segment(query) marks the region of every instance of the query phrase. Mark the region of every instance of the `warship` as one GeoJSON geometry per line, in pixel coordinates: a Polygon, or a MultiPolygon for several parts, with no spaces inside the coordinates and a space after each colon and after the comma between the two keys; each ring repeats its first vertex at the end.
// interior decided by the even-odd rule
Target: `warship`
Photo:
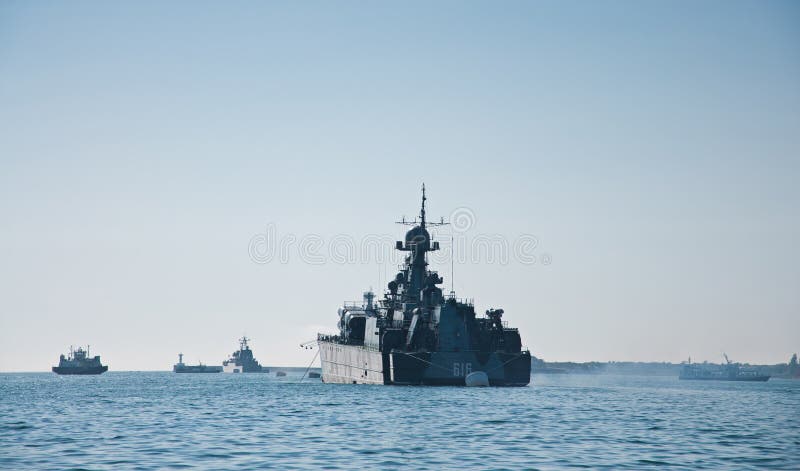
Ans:
{"type": "Polygon", "coordinates": [[[706,380],[739,381],[764,382],[769,380],[770,376],[768,375],[759,374],[756,370],[744,368],[738,363],[732,363],[726,354],[723,353],[726,363],[722,365],[713,365],[692,363],[690,358],[687,363],[684,363],[679,374],[679,380],[706,380]]]}
{"type": "Polygon", "coordinates": [[[179,362],[173,366],[173,372],[178,373],[219,373],[223,371],[223,366],[211,366],[202,364],[202,362],[197,365],[187,365],[182,362],[183,354],[179,352],[179,362]]]}
{"type": "Polygon", "coordinates": [[[235,351],[228,360],[224,361],[222,368],[225,373],[269,373],[269,369],[262,367],[254,357],[252,352],[247,343],[250,339],[243,336],[239,341],[240,345],[239,350],[235,351]]]}
{"type": "Polygon", "coordinates": [[[95,375],[104,373],[108,370],[108,366],[101,364],[100,356],[89,357],[89,345],[85,351],[81,346],[75,350],[71,347],[68,355],[61,354],[58,366],[52,368],[53,372],[60,375],[95,375]]]}
{"type": "Polygon", "coordinates": [[[479,383],[495,386],[526,386],[530,383],[531,355],[527,349],[523,349],[519,331],[502,320],[504,309],[489,309],[484,316],[477,316],[473,301],[456,298],[453,289],[446,298],[439,287],[444,282],[437,272],[428,270],[428,252],[439,250],[439,243],[431,240],[428,227],[448,224],[443,221],[430,224],[426,219],[426,192],[423,184],[419,220],[407,222],[403,219],[400,224],[414,226],[405,234],[405,240],[396,242],[395,250],[407,252],[404,263],[394,279],[388,283],[382,299],[376,301],[373,291],[364,292],[362,303],[345,303],[338,311],[338,335],[318,334],[317,341],[321,364],[321,380],[326,383],[402,385],[475,385],[468,377],[477,377],[479,383]]]}

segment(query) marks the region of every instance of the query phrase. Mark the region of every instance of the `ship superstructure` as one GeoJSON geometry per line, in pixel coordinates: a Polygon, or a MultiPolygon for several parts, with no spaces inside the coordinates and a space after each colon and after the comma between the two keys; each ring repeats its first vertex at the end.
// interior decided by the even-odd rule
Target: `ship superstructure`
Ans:
{"type": "Polygon", "coordinates": [[[71,346],[68,355],[61,354],[58,367],[52,367],[52,372],[62,375],[95,375],[103,373],[108,370],[108,366],[101,364],[100,356],[89,357],[89,345],[85,351],[81,346],[74,350],[71,346]]]}
{"type": "Polygon", "coordinates": [[[523,349],[519,332],[516,328],[509,328],[502,319],[504,309],[489,309],[483,317],[477,317],[473,302],[458,299],[453,291],[446,298],[439,287],[444,279],[436,272],[428,269],[427,253],[439,250],[439,243],[432,241],[428,228],[446,223],[429,223],[426,219],[426,195],[424,184],[419,221],[400,223],[414,226],[405,234],[405,240],[396,242],[396,249],[407,253],[404,263],[394,279],[389,283],[382,299],[376,300],[373,291],[364,292],[362,303],[345,303],[339,310],[339,335],[318,335],[323,382],[332,383],[416,385],[464,385],[467,376],[475,372],[484,372],[492,386],[524,386],[530,383],[531,357],[529,351],[523,349]]]}
{"type": "Polygon", "coordinates": [[[262,367],[254,357],[253,353],[248,344],[249,339],[244,336],[239,340],[240,346],[239,350],[235,351],[228,360],[223,361],[223,371],[226,373],[269,373],[269,369],[262,367]]]}

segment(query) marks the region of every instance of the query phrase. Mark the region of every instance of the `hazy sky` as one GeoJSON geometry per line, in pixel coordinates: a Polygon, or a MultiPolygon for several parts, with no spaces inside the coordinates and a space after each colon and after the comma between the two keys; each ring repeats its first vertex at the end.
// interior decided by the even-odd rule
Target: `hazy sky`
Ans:
{"type": "MultiPolygon", "coordinates": [[[[781,362],[800,349],[800,11],[798,2],[403,2],[395,5],[379,2],[172,2],[26,2],[0,1],[0,371],[44,371],[72,344],[89,344],[113,370],[170,369],[181,350],[189,362],[221,363],[246,332],[258,359],[267,365],[307,365],[315,353],[297,346],[321,329],[334,329],[338,305],[384,284],[395,268],[392,262],[361,259],[342,264],[327,250],[374,235],[394,241],[404,229],[392,222],[418,212],[420,184],[427,183],[431,216],[465,215],[475,223],[459,235],[464,241],[538,238],[533,265],[511,256],[507,264],[471,256],[454,267],[457,295],[474,298],[478,309],[502,307],[532,353],[547,360],[720,360],[724,351],[737,361],[781,362]],[[287,244],[286,259],[256,264],[249,255],[252,242],[270,234],[287,244]],[[300,240],[325,260],[315,265],[299,253],[300,240]]],[[[450,288],[450,265],[437,266],[450,288]]]]}

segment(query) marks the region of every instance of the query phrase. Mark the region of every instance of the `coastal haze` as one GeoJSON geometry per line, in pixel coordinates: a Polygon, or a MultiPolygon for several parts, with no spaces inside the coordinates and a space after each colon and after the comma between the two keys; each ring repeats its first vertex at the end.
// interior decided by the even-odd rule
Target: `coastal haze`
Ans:
{"type": "Polygon", "coordinates": [[[429,217],[454,223],[433,232],[447,256],[451,240],[460,242],[452,278],[450,258],[439,253],[431,262],[444,278],[443,291],[474,299],[477,312],[501,307],[533,354],[548,361],[721,361],[724,351],[736,362],[783,363],[800,348],[800,185],[800,7],[795,3],[610,4],[510,3],[500,10],[486,3],[408,3],[391,7],[360,3],[247,5],[65,4],[2,2],[0,12],[0,371],[47,371],[71,345],[88,344],[111,370],[169,370],[181,351],[186,363],[222,364],[245,333],[260,364],[307,366],[316,353],[298,346],[336,328],[338,306],[371,288],[380,293],[401,262],[390,252],[406,228],[393,222],[418,215],[421,183],[426,182],[429,217]]]}

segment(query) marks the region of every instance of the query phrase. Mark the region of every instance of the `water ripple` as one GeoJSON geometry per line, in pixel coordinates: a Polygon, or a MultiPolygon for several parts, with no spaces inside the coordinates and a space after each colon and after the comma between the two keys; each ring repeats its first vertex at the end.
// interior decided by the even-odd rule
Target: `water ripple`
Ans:
{"type": "Polygon", "coordinates": [[[165,468],[240,469],[465,469],[551,469],[574,468],[603,469],[800,469],[800,457],[793,452],[800,443],[800,382],[775,380],[759,384],[678,382],[675,378],[554,375],[534,378],[535,386],[525,388],[487,389],[327,385],[290,376],[280,381],[267,375],[176,375],[169,373],[109,373],[96,377],[74,378],[45,374],[0,374],[0,469],[161,469],[165,468]]]}

